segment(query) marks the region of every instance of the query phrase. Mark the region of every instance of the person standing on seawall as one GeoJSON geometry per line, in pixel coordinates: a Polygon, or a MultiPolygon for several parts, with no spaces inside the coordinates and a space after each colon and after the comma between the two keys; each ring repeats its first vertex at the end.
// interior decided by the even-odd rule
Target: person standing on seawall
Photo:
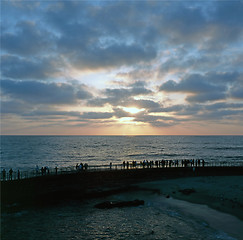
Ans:
{"type": "Polygon", "coordinates": [[[12,180],[12,176],[13,172],[12,167],[9,171],[9,180],[12,180]]]}
{"type": "Polygon", "coordinates": [[[5,181],[6,175],[6,170],[4,168],[2,171],[2,177],[3,181],[5,181]]]}

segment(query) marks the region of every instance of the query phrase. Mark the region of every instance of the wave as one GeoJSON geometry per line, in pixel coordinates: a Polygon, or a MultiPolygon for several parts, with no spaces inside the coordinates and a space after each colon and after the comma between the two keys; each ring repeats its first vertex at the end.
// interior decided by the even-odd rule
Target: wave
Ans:
{"type": "Polygon", "coordinates": [[[227,156],[224,158],[233,160],[235,159],[238,160],[243,160],[243,156],[227,156]]]}
{"type": "Polygon", "coordinates": [[[240,147],[236,146],[232,147],[227,147],[221,146],[223,147],[211,147],[206,149],[215,150],[243,150],[243,147],[239,146],[240,147]]]}
{"type": "Polygon", "coordinates": [[[149,153],[143,153],[139,154],[128,154],[127,157],[171,157],[182,156],[181,154],[171,153],[153,153],[155,154],[149,153]]]}

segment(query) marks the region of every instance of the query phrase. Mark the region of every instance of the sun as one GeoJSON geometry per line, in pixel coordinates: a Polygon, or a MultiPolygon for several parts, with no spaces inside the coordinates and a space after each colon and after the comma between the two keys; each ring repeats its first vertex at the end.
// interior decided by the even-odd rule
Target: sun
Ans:
{"type": "Polygon", "coordinates": [[[141,109],[134,107],[123,107],[123,110],[132,114],[135,114],[139,112],[144,111],[144,107],[143,109],[141,109]]]}

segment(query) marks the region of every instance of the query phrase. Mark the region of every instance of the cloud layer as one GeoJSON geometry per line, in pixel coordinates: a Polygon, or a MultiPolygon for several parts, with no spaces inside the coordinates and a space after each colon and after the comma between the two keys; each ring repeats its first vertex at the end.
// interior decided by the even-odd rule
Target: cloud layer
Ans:
{"type": "MultiPolygon", "coordinates": [[[[243,105],[243,74],[242,70],[243,56],[243,3],[215,1],[203,3],[199,1],[182,2],[144,1],[90,1],[54,1],[46,2],[4,1],[2,5],[1,28],[2,51],[1,56],[1,96],[2,130],[4,134],[11,134],[11,124],[18,122],[20,126],[14,127],[16,132],[24,134],[26,129],[31,133],[37,133],[36,129],[48,122],[54,126],[60,125],[60,135],[63,128],[98,128],[130,126],[142,126],[149,129],[167,129],[166,133],[173,133],[173,127],[180,127],[184,129],[183,134],[187,134],[186,129],[190,124],[195,124],[195,134],[200,133],[201,125],[207,123],[208,127],[218,125],[218,133],[230,133],[230,125],[235,125],[243,135],[242,117],[243,105]],[[129,112],[129,108],[137,108],[135,112],[129,112]]],[[[48,134],[49,128],[43,128],[44,133],[48,134]]],[[[88,134],[96,134],[90,130],[88,134]]]]}

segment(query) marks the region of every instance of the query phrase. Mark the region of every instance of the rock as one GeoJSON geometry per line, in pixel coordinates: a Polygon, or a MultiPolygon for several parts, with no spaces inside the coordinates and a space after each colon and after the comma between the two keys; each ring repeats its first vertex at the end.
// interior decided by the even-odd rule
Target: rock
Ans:
{"type": "Polygon", "coordinates": [[[135,206],[144,205],[144,200],[137,200],[137,199],[133,201],[125,201],[117,202],[107,201],[97,204],[94,206],[95,208],[104,209],[108,209],[118,207],[131,207],[135,206]]]}

